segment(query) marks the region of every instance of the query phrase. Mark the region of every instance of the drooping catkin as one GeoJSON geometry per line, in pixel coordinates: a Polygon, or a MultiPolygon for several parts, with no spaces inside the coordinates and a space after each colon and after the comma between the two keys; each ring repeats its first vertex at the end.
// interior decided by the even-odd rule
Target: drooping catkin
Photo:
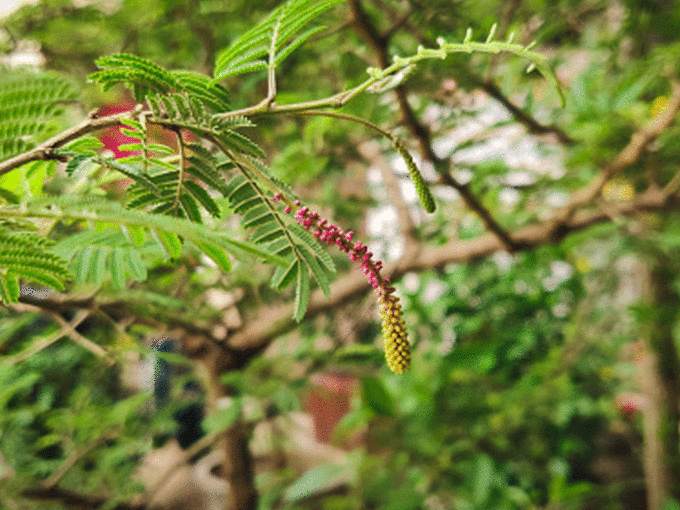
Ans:
{"type": "Polygon", "coordinates": [[[401,374],[405,371],[409,370],[411,359],[410,346],[401,308],[398,298],[389,292],[388,294],[381,296],[380,303],[380,314],[382,321],[382,329],[384,344],[386,362],[391,371],[397,374],[401,374]]]}
{"type": "Polygon", "coordinates": [[[412,181],[414,185],[421,204],[426,212],[433,213],[437,207],[433,197],[416,164],[408,150],[403,145],[399,140],[393,138],[393,144],[395,149],[402,157],[406,164],[412,181]]]}

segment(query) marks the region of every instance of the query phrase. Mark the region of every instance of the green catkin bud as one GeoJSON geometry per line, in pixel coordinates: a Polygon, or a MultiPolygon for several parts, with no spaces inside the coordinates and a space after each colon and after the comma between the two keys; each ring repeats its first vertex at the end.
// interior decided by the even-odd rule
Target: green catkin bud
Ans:
{"type": "Polygon", "coordinates": [[[380,314],[382,321],[382,330],[384,342],[385,356],[387,364],[391,371],[397,374],[401,374],[405,371],[409,370],[411,359],[410,346],[401,308],[399,301],[395,296],[388,294],[381,299],[380,304],[380,314]]]}
{"type": "Polygon", "coordinates": [[[393,141],[395,150],[401,155],[405,162],[409,171],[409,174],[414,185],[421,204],[426,212],[432,213],[436,210],[436,205],[433,197],[416,164],[408,150],[403,146],[399,140],[395,139],[393,141]]]}

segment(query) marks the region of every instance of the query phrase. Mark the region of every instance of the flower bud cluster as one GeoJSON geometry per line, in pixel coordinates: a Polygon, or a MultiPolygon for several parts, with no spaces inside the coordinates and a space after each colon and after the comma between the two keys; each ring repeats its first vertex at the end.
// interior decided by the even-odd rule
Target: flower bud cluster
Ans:
{"type": "MultiPolygon", "coordinates": [[[[350,231],[346,233],[335,224],[330,224],[316,212],[312,211],[307,207],[300,207],[300,201],[293,202],[296,207],[295,218],[302,227],[312,232],[318,240],[331,246],[335,245],[348,256],[352,262],[360,261],[360,268],[378,295],[386,359],[388,366],[394,373],[401,374],[410,367],[410,346],[401,308],[398,297],[394,295],[395,288],[389,284],[389,278],[381,275],[383,264],[380,260],[373,260],[373,253],[369,251],[367,246],[358,241],[352,242],[354,233],[350,231]]],[[[280,200],[282,196],[278,194],[274,196],[274,201],[280,200]]],[[[291,211],[291,205],[285,208],[287,213],[291,211]]]]}

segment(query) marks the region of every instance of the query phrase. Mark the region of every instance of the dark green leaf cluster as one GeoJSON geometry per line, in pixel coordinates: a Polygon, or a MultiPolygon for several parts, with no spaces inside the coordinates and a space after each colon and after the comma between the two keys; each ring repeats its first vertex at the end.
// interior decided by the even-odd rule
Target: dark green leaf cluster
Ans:
{"type": "Polygon", "coordinates": [[[0,233],[0,300],[5,303],[14,303],[18,301],[20,289],[18,279],[23,278],[59,290],[63,290],[63,283],[70,275],[65,260],[50,251],[51,242],[44,238],[31,233],[13,232],[2,229],[0,233]]]}
{"type": "MultiPolygon", "coordinates": [[[[124,133],[139,141],[123,146],[124,150],[136,150],[140,154],[113,161],[91,153],[73,158],[101,164],[120,171],[135,181],[130,190],[129,208],[146,210],[155,214],[180,216],[201,223],[200,207],[217,217],[221,211],[207,188],[228,198],[233,212],[241,214],[243,227],[252,230],[251,240],[271,255],[289,261],[273,273],[272,286],[282,289],[295,281],[296,298],[295,317],[300,321],[306,309],[310,293],[310,270],[324,293],[329,293],[330,274],[335,271],[332,260],[313,237],[278,211],[262,189],[267,188],[277,190],[284,186],[270,176],[269,171],[259,160],[265,154],[256,144],[235,129],[254,125],[244,116],[218,116],[210,112],[200,92],[209,89],[206,83],[193,81],[199,94],[171,91],[178,89],[176,78],[187,80],[188,74],[173,74],[134,58],[129,59],[118,57],[98,62],[101,67],[124,62],[128,68],[136,68],[128,77],[132,83],[156,91],[145,96],[151,112],[146,121],[168,127],[177,132],[181,151],[181,167],[158,157],[153,152],[173,152],[170,148],[148,144],[146,125],[143,121],[124,120],[124,133]],[[227,161],[220,161],[210,150],[198,143],[184,144],[179,129],[186,129],[211,142],[226,156],[227,161]],[[236,171],[228,183],[223,179],[224,172],[235,167],[236,171]],[[129,164],[139,164],[143,169],[134,171],[129,164]],[[144,73],[149,73],[142,81],[135,81],[144,73]]],[[[90,79],[101,81],[121,74],[100,72],[90,79]]],[[[201,249],[208,253],[209,247],[202,245],[201,249]]]]}
{"type": "Polygon", "coordinates": [[[33,73],[22,70],[9,70],[0,68],[0,160],[4,160],[30,149],[36,145],[40,138],[48,134],[63,109],[63,105],[76,99],[76,92],[72,85],[62,77],[54,73],[33,73]]]}
{"type": "Polygon", "coordinates": [[[322,13],[344,0],[291,0],[271,13],[263,22],[247,32],[228,48],[218,55],[215,71],[215,80],[219,80],[244,73],[276,67],[291,53],[313,35],[323,28],[318,26],[310,28],[298,35],[299,31],[322,13]]]}

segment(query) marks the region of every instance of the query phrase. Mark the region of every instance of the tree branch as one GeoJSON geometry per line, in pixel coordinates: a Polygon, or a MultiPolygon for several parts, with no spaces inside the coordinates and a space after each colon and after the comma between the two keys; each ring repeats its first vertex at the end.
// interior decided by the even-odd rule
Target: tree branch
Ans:
{"type": "MultiPolygon", "coordinates": [[[[108,503],[111,497],[107,496],[83,494],[70,490],[57,487],[44,488],[40,487],[36,487],[22,491],[22,496],[29,499],[41,501],[58,501],[67,508],[89,510],[97,509],[108,503]]],[[[146,510],[145,506],[126,503],[119,503],[115,506],[108,506],[112,510],[146,510]]]]}
{"type": "Polygon", "coordinates": [[[629,142],[614,159],[604,164],[599,175],[589,184],[573,194],[569,202],[553,219],[553,231],[561,228],[580,206],[591,201],[600,194],[606,182],[619,172],[637,162],[646,149],[647,145],[659,136],[674,120],[680,110],[680,82],[672,79],[671,84],[672,93],[665,108],[639,130],[633,134],[629,142]]]}
{"type": "MultiPolygon", "coordinates": [[[[661,210],[680,207],[680,202],[674,190],[665,190],[653,189],[639,195],[636,199],[612,205],[611,209],[607,212],[600,209],[578,211],[569,218],[559,232],[554,232],[552,219],[520,228],[513,232],[513,236],[521,250],[529,250],[544,244],[555,244],[571,233],[582,230],[595,224],[610,221],[610,210],[621,216],[630,216],[642,211],[661,210]]],[[[499,238],[493,234],[489,233],[470,240],[454,240],[440,246],[423,248],[416,257],[405,257],[385,268],[385,272],[395,280],[407,272],[439,268],[451,263],[466,263],[486,257],[505,248],[499,238]]],[[[229,345],[235,349],[262,349],[275,337],[293,329],[296,324],[292,319],[293,307],[289,303],[262,309],[257,316],[248,321],[248,325],[228,338],[229,345]]],[[[306,317],[311,317],[334,309],[349,301],[353,301],[370,290],[362,275],[356,271],[339,278],[331,287],[331,298],[327,300],[321,291],[315,291],[311,296],[306,317]]]]}
{"type": "Polygon", "coordinates": [[[61,326],[61,336],[68,336],[76,343],[96,356],[102,358],[107,356],[107,351],[100,346],[83,336],[75,329],[77,325],[68,322],[59,314],[53,311],[45,310],[33,305],[23,304],[11,305],[12,308],[23,313],[28,312],[43,311],[61,326]]]}
{"type": "Polygon", "coordinates": [[[559,141],[565,145],[572,146],[576,141],[570,137],[560,128],[554,125],[545,125],[539,122],[533,117],[512,102],[509,98],[505,96],[497,85],[490,79],[478,81],[481,88],[488,94],[499,102],[515,117],[517,121],[524,125],[530,133],[539,135],[544,134],[554,134],[559,141]]]}
{"type": "MultiPolygon", "coordinates": [[[[498,223],[491,214],[472,193],[468,186],[460,183],[450,175],[447,163],[436,155],[431,145],[431,134],[429,128],[418,119],[408,100],[408,90],[405,85],[401,84],[394,89],[402,117],[402,121],[417,140],[422,156],[433,164],[440,175],[440,182],[456,189],[467,206],[480,217],[488,230],[492,232],[500,239],[506,250],[512,252],[518,248],[510,236],[498,223]]],[[[355,25],[360,34],[365,38],[376,54],[380,67],[384,68],[389,66],[389,57],[387,48],[389,43],[389,38],[378,32],[361,5],[361,0],[350,0],[350,7],[355,25]]]]}
{"type": "Polygon", "coordinates": [[[57,331],[35,342],[26,349],[12,356],[6,358],[7,362],[12,365],[22,362],[40,351],[48,347],[63,337],[69,335],[69,332],[65,330],[68,328],[74,329],[90,315],[88,311],[82,309],[73,319],[70,323],[66,323],[66,328],[64,325],[57,331]]]}
{"type": "Polygon", "coordinates": [[[85,119],[80,123],[49,139],[35,148],[4,161],[0,162],[0,176],[25,164],[35,161],[44,160],[59,159],[53,152],[53,150],[81,137],[92,132],[121,124],[121,119],[126,118],[130,118],[130,113],[124,113],[100,118],[91,116],[85,119]]]}

